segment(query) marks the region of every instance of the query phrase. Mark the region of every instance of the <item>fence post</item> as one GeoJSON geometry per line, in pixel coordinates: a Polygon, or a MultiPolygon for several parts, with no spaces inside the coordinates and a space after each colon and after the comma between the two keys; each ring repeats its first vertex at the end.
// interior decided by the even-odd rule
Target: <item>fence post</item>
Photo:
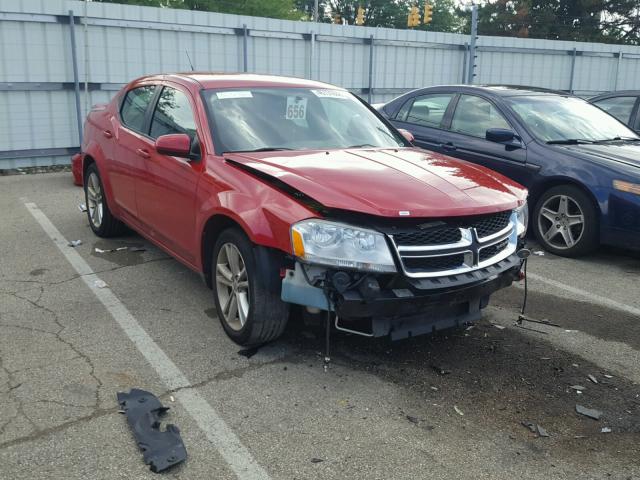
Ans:
{"type": "Polygon", "coordinates": [[[476,42],[478,30],[478,6],[473,4],[472,11],[472,16],[471,35],[469,49],[468,70],[467,68],[468,79],[467,83],[472,85],[475,76],[475,72],[476,46],[476,42]]]}
{"type": "Polygon", "coordinates": [[[73,70],[74,80],[75,100],[79,146],[81,146],[83,137],[81,108],[80,103],[80,92],[77,57],[75,34],[75,23],[73,10],[68,10],[70,30],[71,49],[73,70]]]}
{"type": "Polygon", "coordinates": [[[311,46],[309,69],[309,77],[310,79],[314,79],[314,72],[315,50],[316,47],[315,42],[315,33],[311,30],[310,35],[311,46]]]}
{"type": "Polygon", "coordinates": [[[368,84],[368,103],[371,103],[372,99],[373,77],[373,62],[374,40],[374,36],[370,34],[369,43],[370,46],[369,51],[369,61],[368,84]]]}
{"type": "Polygon", "coordinates": [[[247,26],[245,23],[243,26],[243,70],[245,73],[248,72],[248,31],[247,26]]]}
{"type": "Polygon", "coordinates": [[[467,72],[468,54],[469,46],[468,41],[464,43],[463,57],[462,74],[462,78],[461,83],[467,83],[467,72]]]}
{"type": "Polygon", "coordinates": [[[622,60],[623,55],[623,51],[619,51],[617,55],[617,59],[615,71],[614,76],[614,80],[613,91],[617,91],[618,87],[618,81],[620,65],[622,60]]]}
{"type": "Polygon", "coordinates": [[[572,60],[571,65],[570,80],[569,91],[572,95],[573,93],[575,67],[577,51],[575,47],[574,46],[572,53],[572,60]]]}

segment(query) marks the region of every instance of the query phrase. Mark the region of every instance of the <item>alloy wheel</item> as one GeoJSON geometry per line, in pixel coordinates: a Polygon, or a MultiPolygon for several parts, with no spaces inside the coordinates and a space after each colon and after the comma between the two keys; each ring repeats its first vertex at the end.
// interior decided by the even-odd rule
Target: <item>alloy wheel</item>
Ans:
{"type": "Polygon", "coordinates": [[[542,237],[548,244],[557,249],[564,250],[574,247],[581,239],[584,233],[585,221],[584,213],[576,200],[567,195],[556,195],[547,199],[541,207],[537,218],[539,231],[542,237]]]}
{"type": "Polygon", "coordinates": [[[89,213],[89,217],[91,222],[95,228],[100,228],[103,218],[104,213],[103,196],[99,178],[95,172],[93,172],[88,176],[87,187],[87,208],[89,213]]]}
{"type": "Polygon", "coordinates": [[[216,263],[216,288],[219,304],[222,310],[225,322],[233,329],[237,331],[242,329],[246,322],[249,314],[249,282],[245,262],[238,248],[232,243],[224,243],[218,253],[216,263]]]}

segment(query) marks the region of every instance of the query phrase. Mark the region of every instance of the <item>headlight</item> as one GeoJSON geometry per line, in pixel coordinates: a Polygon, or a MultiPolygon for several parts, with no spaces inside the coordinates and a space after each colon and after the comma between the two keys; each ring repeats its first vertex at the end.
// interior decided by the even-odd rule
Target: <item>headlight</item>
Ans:
{"type": "Polygon", "coordinates": [[[519,237],[524,237],[526,233],[529,219],[528,206],[526,200],[523,205],[515,209],[517,217],[517,233],[519,237]]]}
{"type": "Polygon", "coordinates": [[[640,195],[640,184],[633,183],[625,181],[619,180],[614,180],[613,185],[614,189],[621,191],[635,194],[640,195]]]}
{"type": "Polygon", "coordinates": [[[296,256],[305,262],[342,268],[348,268],[378,272],[396,272],[396,268],[384,236],[378,232],[354,227],[348,225],[321,220],[315,219],[301,221],[291,227],[291,235],[293,251],[296,256]]]}

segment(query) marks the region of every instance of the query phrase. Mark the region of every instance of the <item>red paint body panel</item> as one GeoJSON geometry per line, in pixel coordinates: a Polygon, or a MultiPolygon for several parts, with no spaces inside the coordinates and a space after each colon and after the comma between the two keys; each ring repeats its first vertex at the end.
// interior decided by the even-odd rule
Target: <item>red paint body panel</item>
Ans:
{"type": "Polygon", "coordinates": [[[424,218],[462,216],[495,212],[514,208],[524,202],[526,190],[495,172],[448,157],[411,148],[281,152],[225,155],[231,162],[215,154],[204,105],[199,93],[204,88],[292,87],[337,88],[320,82],[269,76],[189,73],[146,77],[130,83],[107,105],[92,110],[86,121],[82,153],[72,159],[74,182],[82,181],[82,169],[90,157],[97,165],[103,180],[108,203],[114,215],[193,269],[203,271],[203,233],[208,220],[217,215],[228,217],[239,225],[254,243],[288,252],[291,248],[289,230],[293,223],[319,215],[290,196],[232,163],[237,162],[274,177],[307,195],[327,207],[386,217],[398,217],[400,211],[409,211],[411,216],[424,218]],[[132,131],[121,123],[118,110],[123,93],[134,87],[151,84],[171,86],[184,92],[189,99],[195,117],[202,157],[198,162],[157,153],[154,139],[132,131]]]}

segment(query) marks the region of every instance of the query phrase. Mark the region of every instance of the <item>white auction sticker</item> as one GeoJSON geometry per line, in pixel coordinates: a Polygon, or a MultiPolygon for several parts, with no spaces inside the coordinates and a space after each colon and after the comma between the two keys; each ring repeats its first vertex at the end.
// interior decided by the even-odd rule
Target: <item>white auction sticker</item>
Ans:
{"type": "Polygon", "coordinates": [[[251,91],[223,91],[219,92],[215,92],[218,99],[225,99],[246,98],[252,98],[252,94],[251,91]]]}
{"type": "Polygon", "coordinates": [[[351,98],[351,95],[347,92],[342,90],[332,89],[324,89],[320,90],[311,90],[316,96],[321,97],[344,98],[351,98]]]}
{"type": "Polygon", "coordinates": [[[285,115],[285,119],[290,120],[306,120],[307,98],[298,96],[288,96],[285,115]]]}

